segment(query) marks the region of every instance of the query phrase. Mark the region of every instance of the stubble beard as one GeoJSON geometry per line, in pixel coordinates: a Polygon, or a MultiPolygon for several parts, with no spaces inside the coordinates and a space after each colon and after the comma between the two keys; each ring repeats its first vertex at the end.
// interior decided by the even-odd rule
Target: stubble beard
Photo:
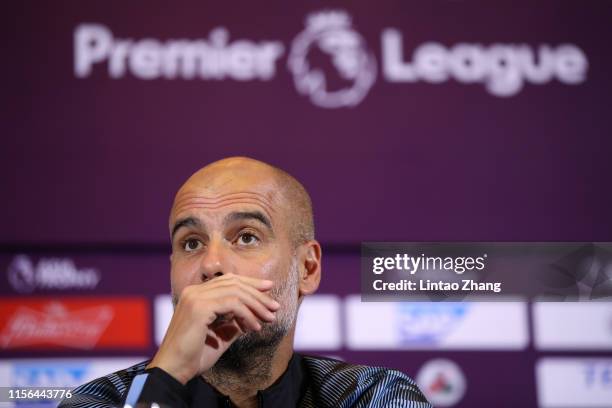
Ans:
{"type": "Polygon", "coordinates": [[[272,322],[263,322],[261,331],[249,331],[239,336],[221,356],[214,366],[202,375],[207,382],[214,386],[223,384],[223,388],[242,388],[246,384],[266,384],[271,376],[272,361],[278,347],[293,326],[297,317],[298,299],[298,273],[297,260],[293,257],[287,278],[271,290],[270,296],[282,305],[276,313],[276,319],[272,322]]]}

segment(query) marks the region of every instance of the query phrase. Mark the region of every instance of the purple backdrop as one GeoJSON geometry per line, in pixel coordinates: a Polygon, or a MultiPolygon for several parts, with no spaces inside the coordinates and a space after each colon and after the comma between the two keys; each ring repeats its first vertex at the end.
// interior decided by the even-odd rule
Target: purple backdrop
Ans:
{"type": "MultiPolygon", "coordinates": [[[[322,293],[350,294],[359,292],[359,242],[364,241],[612,241],[611,155],[612,57],[610,46],[612,7],[606,2],[545,1],[533,3],[443,1],[416,3],[401,1],[220,3],[80,2],[53,3],[23,2],[9,6],[3,26],[3,107],[0,181],[3,193],[0,247],[7,265],[14,253],[84,256],[106,273],[95,293],[154,295],[167,292],[167,217],[175,191],[185,178],[207,162],[231,155],[247,155],[279,166],[303,181],[313,198],[318,239],[323,243],[326,257],[322,293]],[[170,41],[209,39],[214,28],[225,27],[230,43],[243,38],[254,43],[273,42],[283,45],[271,75],[265,79],[139,78],[125,61],[123,74],[112,77],[107,60],[91,64],[86,74],[75,73],[75,33],[82,24],[101,24],[117,39],[170,41]],[[449,49],[457,44],[522,45],[536,52],[543,43],[552,48],[568,43],[580,49],[589,64],[583,79],[572,85],[555,77],[541,84],[525,83],[518,93],[504,97],[493,95],[483,82],[465,83],[453,77],[441,82],[394,82],[385,70],[383,32],[388,28],[401,33],[404,62],[414,60],[413,51],[426,42],[436,42],[449,49]],[[374,57],[373,83],[353,106],[320,107],[296,87],[297,75],[286,65],[296,37],[305,30],[305,16],[332,7],[351,17],[350,30],[359,33],[357,51],[374,57]],[[122,256],[137,256],[157,266],[145,288],[141,271],[133,271],[122,287],[112,284],[125,266],[122,256]]],[[[396,366],[413,375],[422,362],[434,357],[452,357],[464,370],[470,386],[460,406],[536,406],[534,364],[538,355],[531,344],[526,352],[490,351],[360,352],[343,349],[335,353],[353,361],[396,366]]],[[[355,82],[338,76],[338,64],[322,55],[310,55],[335,90],[355,82]]],[[[0,283],[1,296],[17,296],[4,278],[0,283]]],[[[571,356],[610,356],[610,352],[572,352],[571,356]]],[[[31,352],[1,351],[3,357],[27,357],[31,352]]],[[[41,356],[75,355],[69,351],[36,353],[41,356]]],[[[151,354],[154,348],[111,354],[151,354]]],[[[72,293],[49,290],[40,294],[62,296],[72,293]]]]}

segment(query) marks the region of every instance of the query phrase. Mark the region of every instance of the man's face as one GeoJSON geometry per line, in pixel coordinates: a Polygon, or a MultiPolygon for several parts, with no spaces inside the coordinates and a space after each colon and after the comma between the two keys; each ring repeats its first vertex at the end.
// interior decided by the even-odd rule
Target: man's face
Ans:
{"type": "Polygon", "coordinates": [[[237,340],[235,348],[246,342],[250,344],[280,341],[293,325],[297,311],[298,295],[298,268],[290,238],[289,224],[282,198],[272,177],[249,172],[248,176],[241,174],[224,174],[188,181],[176,196],[170,220],[172,234],[171,281],[173,300],[178,301],[183,290],[189,285],[198,284],[228,273],[272,280],[276,283],[270,294],[281,304],[275,322],[263,325],[262,331],[248,333],[237,340]]]}

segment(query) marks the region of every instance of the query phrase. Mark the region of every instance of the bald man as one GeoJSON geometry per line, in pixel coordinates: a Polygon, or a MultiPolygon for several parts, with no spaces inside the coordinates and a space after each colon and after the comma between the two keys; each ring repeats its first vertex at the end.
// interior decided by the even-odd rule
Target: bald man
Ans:
{"type": "Polygon", "coordinates": [[[159,406],[164,407],[387,407],[431,407],[414,382],[402,373],[377,367],[356,366],[329,359],[302,356],[293,352],[293,342],[299,305],[304,297],[317,291],[321,276],[321,247],[315,239],[311,200],[304,187],[295,179],[284,171],[259,161],[238,157],[217,161],[201,169],[191,176],[177,192],[170,214],[169,225],[172,246],[171,265],[171,287],[174,311],[169,327],[160,347],[152,359],[78,387],[70,400],[64,400],[59,407],[159,406]]]}

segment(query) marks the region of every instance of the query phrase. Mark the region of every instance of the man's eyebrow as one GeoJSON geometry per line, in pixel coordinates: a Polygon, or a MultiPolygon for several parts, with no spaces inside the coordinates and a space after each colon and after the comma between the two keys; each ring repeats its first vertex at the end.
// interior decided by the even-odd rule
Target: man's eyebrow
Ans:
{"type": "Polygon", "coordinates": [[[224,221],[228,223],[240,220],[256,220],[260,222],[266,226],[270,230],[272,230],[272,225],[270,221],[266,215],[259,211],[246,211],[244,212],[233,212],[226,217],[224,221]]]}
{"type": "Polygon", "coordinates": [[[173,239],[176,232],[182,227],[200,227],[201,225],[200,221],[197,219],[193,217],[185,217],[187,218],[183,218],[176,221],[173,227],[171,235],[171,239],[173,239]]]}

